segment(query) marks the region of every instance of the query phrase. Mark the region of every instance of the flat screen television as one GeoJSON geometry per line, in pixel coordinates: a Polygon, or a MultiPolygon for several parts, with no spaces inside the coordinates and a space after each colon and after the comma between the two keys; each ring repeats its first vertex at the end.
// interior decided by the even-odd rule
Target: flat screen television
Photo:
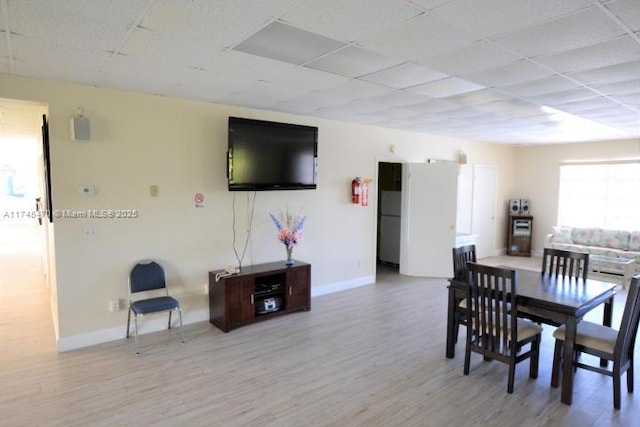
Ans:
{"type": "Polygon", "coordinates": [[[298,190],[307,189],[316,189],[317,169],[317,149],[318,131],[317,127],[233,117],[229,117],[228,128],[228,165],[227,169],[228,187],[230,191],[298,190]]]}

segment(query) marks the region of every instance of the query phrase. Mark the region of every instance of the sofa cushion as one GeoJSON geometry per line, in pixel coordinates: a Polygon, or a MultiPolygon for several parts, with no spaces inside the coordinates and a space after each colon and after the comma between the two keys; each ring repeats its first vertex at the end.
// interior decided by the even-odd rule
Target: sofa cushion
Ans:
{"type": "Polygon", "coordinates": [[[576,227],[571,229],[571,239],[574,244],[585,245],[591,245],[591,239],[593,228],[586,228],[576,227]]]}
{"type": "Polygon", "coordinates": [[[629,238],[630,232],[623,230],[610,230],[599,228],[594,228],[591,237],[591,245],[606,248],[610,248],[623,250],[627,250],[629,246],[629,238]]]}
{"type": "Polygon", "coordinates": [[[640,251],[640,231],[632,231],[629,237],[629,241],[628,250],[633,251],[640,251]]]}
{"type": "Polygon", "coordinates": [[[571,227],[553,226],[553,234],[551,238],[551,242],[556,243],[572,244],[571,235],[571,227]]]}

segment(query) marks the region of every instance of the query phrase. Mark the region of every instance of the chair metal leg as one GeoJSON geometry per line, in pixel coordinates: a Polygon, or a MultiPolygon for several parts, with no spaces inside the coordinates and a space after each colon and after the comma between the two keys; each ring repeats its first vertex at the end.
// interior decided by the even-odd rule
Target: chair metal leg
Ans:
{"type": "Polygon", "coordinates": [[[129,308],[128,311],[127,323],[126,336],[127,340],[129,338],[130,334],[129,335],[130,329],[130,322],[131,312],[131,308],[129,308]]]}
{"type": "Polygon", "coordinates": [[[135,335],[135,338],[136,354],[139,354],[139,350],[138,327],[138,316],[134,314],[135,335]]]}
{"type": "Polygon", "coordinates": [[[629,393],[633,393],[634,385],[634,374],[633,363],[633,359],[630,359],[630,364],[628,368],[626,373],[627,377],[627,388],[629,393]]]}
{"type": "Polygon", "coordinates": [[[168,325],[168,329],[171,329],[171,324],[172,310],[170,310],[169,313],[168,325]]]}
{"type": "Polygon", "coordinates": [[[178,311],[179,315],[180,332],[181,336],[181,343],[184,343],[183,325],[182,320],[182,316],[180,308],[178,311]]]}

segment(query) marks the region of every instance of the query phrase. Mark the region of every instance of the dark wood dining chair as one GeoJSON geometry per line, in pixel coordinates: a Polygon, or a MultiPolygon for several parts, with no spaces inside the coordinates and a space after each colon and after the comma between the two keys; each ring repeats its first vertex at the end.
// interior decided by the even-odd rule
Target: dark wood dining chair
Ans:
{"type": "MultiPolygon", "coordinates": [[[[627,389],[629,393],[633,393],[634,373],[633,364],[634,348],[640,315],[640,275],[632,278],[620,326],[618,331],[609,327],[586,321],[578,322],[575,343],[575,347],[578,352],[588,354],[614,362],[611,370],[601,366],[595,366],[577,361],[577,352],[574,352],[574,358],[571,362],[574,367],[588,370],[613,377],[613,403],[615,409],[620,409],[621,401],[621,377],[626,371],[627,379],[627,389]]],[[[565,329],[564,325],[556,329],[553,334],[556,340],[552,369],[551,386],[558,387],[560,374],[565,336],[565,329]]]]}
{"type": "Polygon", "coordinates": [[[511,304],[517,297],[517,274],[515,270],[503,268],[488,266],[470,262],[468,266],[471,278],[468,306],[468,320],[464,368],[464,374],[469,375],[471,352],[483,354],[485,360],[496,360],[509,365],[507,393],[513,393],[516,364],[530,358],[529,378],[537,378],[538,370],[539,352],[542,328],[537,324],[528,320],[518,318],[516,304],[511,304]],[[529,351],[523,351],[526,344],[530,344],[529,351]]]}
{"type": "MultiPolygon", "coordinates": [[[[467,283],[469,280],[467,262],[477,262],[476,249],[474,244],[452,248],[453,268],[454,277],[451,280],[467,283]]],[[[467,298],[460,298],[456,303],[455,314],[454,312],[456,329],[455,334],[455,342],[457,342],[458,334],[460,325],[466,325],[466,316],[467,298]]]]}
{"type": "Polygon", "coordinates": [[[456,280],[468,281],[468,273],[467,262],[477,262],[476,253],[476,248],[474,244],[470,244],[472,245],[468,245],[457,247],[452,249],[453,261],[453,266],[454,274],[453,278],[456,280]]]}
{"type": "Polygon", "coordinates": [[[587,279],[589,268],[589,254],[550,248],[544,248],[542,263],[542,273],[545,274],[566,276],[587,279]]]}

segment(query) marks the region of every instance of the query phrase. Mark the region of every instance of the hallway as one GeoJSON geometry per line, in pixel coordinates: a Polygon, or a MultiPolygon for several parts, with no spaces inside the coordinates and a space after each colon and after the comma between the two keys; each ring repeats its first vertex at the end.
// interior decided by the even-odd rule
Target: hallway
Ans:
{"type": "MultiPolygon", "coordinates": [[[[6,373],[14,375],[22,369],[34,369],[43,358],[47,360],[57,355],[48,291],[45,281],[37,236],[37,230],[31,222],[19,223],[8,223],[0,222],[0,339],[3,344],[3,350],[0,354],[0,382],[6,386],[12,384],[12,378],[5,377],[6,373]]],[[[20,380],[19,374],[14,380],[20,380]]]]}

